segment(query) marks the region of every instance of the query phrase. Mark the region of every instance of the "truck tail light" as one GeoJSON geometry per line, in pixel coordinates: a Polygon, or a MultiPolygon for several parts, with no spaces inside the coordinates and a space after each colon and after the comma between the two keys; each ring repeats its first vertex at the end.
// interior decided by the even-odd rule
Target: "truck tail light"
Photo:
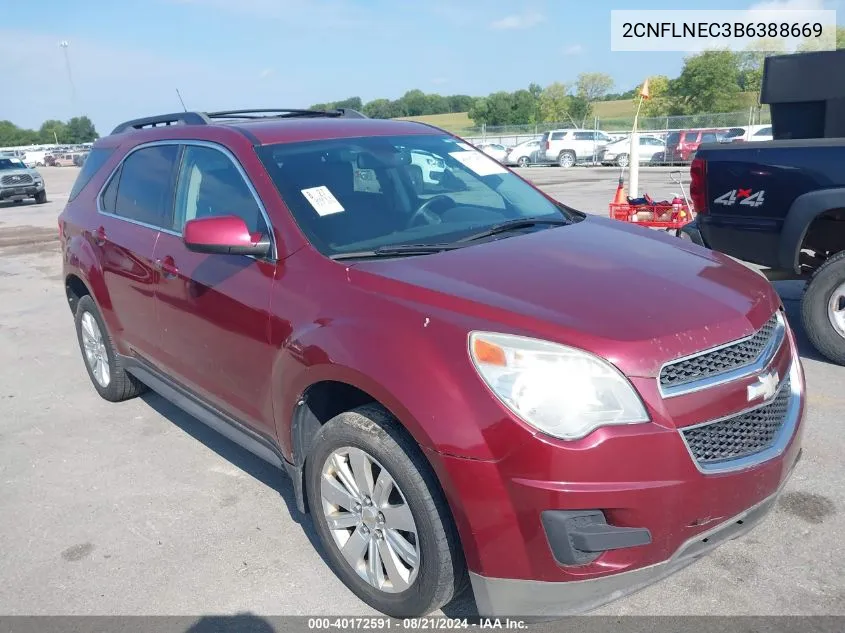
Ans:
{"type": "Polygon", "coordinates": [[[690,195],[695,213],[707,213],[707,207],[706,168],[706,161],[701,158],[696,158],[691,162],[690,173],[691,178],[690,191],[690,195]]]}
{"type": "Polygon", "coordinates": [[[550,142],[548,141],[546,141],[545,146],[545,150],[550,150],[550,142]]]}

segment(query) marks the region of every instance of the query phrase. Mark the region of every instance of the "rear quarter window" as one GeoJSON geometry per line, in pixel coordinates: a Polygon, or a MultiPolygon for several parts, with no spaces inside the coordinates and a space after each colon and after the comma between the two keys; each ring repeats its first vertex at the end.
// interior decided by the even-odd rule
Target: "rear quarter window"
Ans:
{"type": "Polygon", "coordinates": [[[89,154],[80,171],[69,195],[68,202],[73,201],[105,163],[114,151],[114,148],[98,148],[92,150],[89,154]]]}

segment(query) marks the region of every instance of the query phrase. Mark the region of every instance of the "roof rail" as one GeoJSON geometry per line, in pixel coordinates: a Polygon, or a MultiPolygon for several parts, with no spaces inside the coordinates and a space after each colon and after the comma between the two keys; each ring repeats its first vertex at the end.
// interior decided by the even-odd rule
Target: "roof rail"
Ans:
{"type": "Polygon", "coordinates": [[[209,119],[204,113],[196,112],[180,112],[178,113],[166,114],[147,117],[127,121],[117,126],[110,134],[118,134],[130,129],[141,129],[145,127],[156,127],[160,125],[170,126],[175,124],[194,125],[204,125],[209,123],[209,119]]]}
{"type": "Polygon", "coordinates": [[[212,112],[183,112],[153,116],[131,120],[120,124],[110,134],[118,134],[130,129],[142,129],[146,127],[168,126],[176,124],[189,125],[208,125],[215,119],[252,120],[270,118],[319,117],[369,118],[356,110],[341,108],[330,110],[319,110],[275,108],[255,109],[232,110],[212,112]]]}

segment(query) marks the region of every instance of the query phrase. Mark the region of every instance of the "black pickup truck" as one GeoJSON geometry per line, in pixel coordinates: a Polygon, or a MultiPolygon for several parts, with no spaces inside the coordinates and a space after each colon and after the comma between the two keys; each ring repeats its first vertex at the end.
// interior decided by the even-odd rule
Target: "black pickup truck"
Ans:
{"type": "Polygon", "coordinates": [[[821,138],[808,140],[779,140],[764,142],[702,145],[691,164],[691,198],[697,214],[696,220],[682,230],[681,236],[714,250],[764,267],[763,273],[771,279],[806,279],[807,283],[802,302],[802,316],[808,337],[821,353],[836,363],[845,365],[845,138],[821,138]]]}

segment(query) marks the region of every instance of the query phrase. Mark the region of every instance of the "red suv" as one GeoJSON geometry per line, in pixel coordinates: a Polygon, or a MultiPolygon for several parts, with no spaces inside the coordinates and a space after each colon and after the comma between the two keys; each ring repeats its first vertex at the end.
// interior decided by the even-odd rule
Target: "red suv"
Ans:
{"type": "Polygon", "coordinates": [[[660,232],[576,212],[456,137],[423,123],[369,119],[350,111],[271,111],[172,114],[127,122],[95,143],[59,219],[66,291],[86,368],[96,391],[108,401],[126,400],[150,388],[290,475],[300,511],[310,513],[333,571],[365,602],[388,615],[413,616],[436,610],[470,582],[481,615],[558,615],[586,611],[666,576],[756,524],[771,508],[798,458],[805,396],[801,363],[779,298],[765,278],[726,257],[660,232]],[[414,152],[437,156],[444,172],[432,182],[412,178],[414,152]]]}
{"type": "Polygon", "coordinates": [[[718,142],[724,137],[724,133],[719,130],[684,130],[677,132],[672,132],[667,136],[666,143],[666,158],[667,162],[689,162],[701,144],[718,142]]]}

